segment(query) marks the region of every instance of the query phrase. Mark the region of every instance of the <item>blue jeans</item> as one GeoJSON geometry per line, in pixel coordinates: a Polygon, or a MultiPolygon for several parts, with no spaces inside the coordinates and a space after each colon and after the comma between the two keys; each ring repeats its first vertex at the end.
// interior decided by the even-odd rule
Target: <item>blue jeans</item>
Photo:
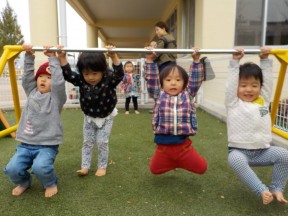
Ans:
{"type": "Polygon", "coordinates": [[[54,164],[55,158],[58,152],[58,146],[53,146],[31,145],[25,144],[21,144],[16,147],[16,152],[7,165],[4,169],[4,172],[15,185],[20,185],[21,187],[28,188],[31,184],[31,174],[32,172],[36,177],[43,185],[46,188],[57,184],[57,178],[54,172],[54,164]],[[31,167],[31,173],[28,172],[31,167]]]}

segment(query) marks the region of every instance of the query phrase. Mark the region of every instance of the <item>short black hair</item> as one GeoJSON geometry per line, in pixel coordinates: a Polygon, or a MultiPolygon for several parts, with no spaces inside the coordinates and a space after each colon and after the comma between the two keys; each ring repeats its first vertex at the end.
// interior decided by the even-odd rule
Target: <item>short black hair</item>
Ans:
{"type": "Polygon", "coordinates": [[[84,52],[79,55],[78,60],[76,66],[81,75],[84,69],[86,69],[94,71],[100,71],[104,73],[106,72],[107,68],[107,64],[105,55],[102,53],[86,52],[84,52]]]}
{"type": "Polygon", "coordinates": [[[167,66],[163,69],[161,71],[159,75],[160,84],[163,89],[163,81],[169,74],[177,69],[178,69],[179,73],[182,77],[184,81],[183,87],[182,90],[183,90],[187,87],[189,78],[188,74],[185,70],[185,69],[178,65],[174,64],[173,65],[169,65],[167,66]]]}
{"type": "Polygon", "coordinates": [[[261,87],[263,84],[263,75],[262,70],[257,64],[250,62],[248,62],[241,65],[240,64],[239,73],[239,79],[245,79],[249,78],[254,77],[255,79],[260,81],[261,87]]]}

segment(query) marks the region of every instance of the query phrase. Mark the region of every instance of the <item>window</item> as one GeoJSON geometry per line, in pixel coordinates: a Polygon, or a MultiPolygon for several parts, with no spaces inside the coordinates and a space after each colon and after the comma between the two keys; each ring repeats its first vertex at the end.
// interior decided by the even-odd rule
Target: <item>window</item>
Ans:
{"type": "Polygon", "coordinates": [[[288,0],[269,0],[268,3],[267,23],[266,34],[266,39],[265,44],[268,45],[287,45],[288,43],[288,0]]]}
{"type": "Polygon", "coordinates": [[[177,42],[177,48],[189,48],[193,47],[194,42],[195,18],[195,0],[182,0],[183,7],[182,8],[182,18],[181,16],[182,24],[182,34],[181,39],[177,39],[177,10],[174,10],[174,11],[171,15],[166,22],[166,24],[169,29],[169,33],[172,34],[177,42]],[[179,42],[180,40],[182,43],[181,45],[179,42]]]}
{"type": "Polygon", "coordinates": [[[175,10],[166,22],[166,24],[169,30],[169,33],[174,36],[174,37],[177,42],[177,11],[175,10]]]}
{"type": "Polygon", "coordinates": [[[183,5],[182,24],[182,28],[183,28],[182,32],[184,32],[182,35],[182,47],[185,48],[190,48],[194,46],[194,42],[195,24],[195,0],[183,0],[183,5]]]}
{"type": "Polygon", "coordinates": [[[235,35],[235,46],[252,46],[275,45],[288,45],[288,0],[237,0],[236,16],[235,35]]]}

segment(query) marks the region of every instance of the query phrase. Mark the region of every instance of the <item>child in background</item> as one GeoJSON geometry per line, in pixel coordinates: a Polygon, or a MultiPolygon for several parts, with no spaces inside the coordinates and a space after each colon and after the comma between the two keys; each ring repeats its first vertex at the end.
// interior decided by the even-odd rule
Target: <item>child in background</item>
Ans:
{"type": "Polygon", "coordinates": [[[288,150],[277,146],[269,146],[272,140],[271,123],[271,119],[269,113],[269,105],[272,92],[273,79],[272,76],[272,60],[268,60],[269,48],[261,48],[262,52],[260,55],[260,67],[256,64],[249,62],[239,66],[239,61],[244,55],[244,50],[240,48],[236,49],[239,53],[233,54],[229,67],[225,103],[227,111],[228,147],[229,151],[228,162],[231,167],[241,180],[257,195],[262,197],[263,204],[267,204],[271,203],[274,196],[279,203],[288,203],[283,194],[287,182],[288,174],[288,150]],[[262,182],[251,168],[251,166],[273,166],[272,177],[272,181],[269,188],[262,182]]]}
{"type": "MultiPolygon", "coordinates": [[[[153,40],[152,41],[151,40],[149,44],[147,48],[146,46],[146,49],[153,49],[157,48],[157,42],[153,40]]],[[[151,113],[153,113],[153,109],[152,109],[148,111],[150,112],[149,113],[153,114],[151,113]]],[[[144,69],[143,76],[144,78],[145,76],[145,71],[144,69]]],[[[153,52],[154,56],[156,56],[156,54],[157,53],[153,52]]],[[[145,67],[146,66],[142,67],[145,68],[145,67]]],[[[155,103],[155,98],[154,101],[155,103]]],[[[159,67],[158,68],[159,70],[159,67]]]]}
{"type": "Polygon", "coordinates": [[[126,110],[125,114],[129,114],[129,105],[132,97],[133,104],[134,106],[134,110],[136,114],[140,114],[140,112],[138,110],[138,105],[137,98],[139,97],[140,87],[140,77],[139,75],[134,73],[134,67],[132,62],[131,61],[127,61],[124,65],[124,73],[125,71],[124,77],[122,81],[121,88],[124,89],[125,97],[126,98],[125,103],[125,110],[126,110]]]}
{"type": "MultiPolygon", "coordinates": [[[[97,143],[98,149],[98,168],[95,174],[97,176],[105,176],[108,162],[109,145],[109,139],[113,123],[113,119],[118,113],[115,107],[117,103],[116,88],[123,78],[124,73],[122,64],[116,53],[108,52],[107,56],[111,58],[113,63],[113,71],[108,68],[105,56],[103,53],[84,52],[79,56],[76,67],[80,73],[73,72],[66,58],[66,55],[62,55],[60,59],[65,80],[76,86],[79,86],[80,98],[79,97],[81,109],[84,113],[83,138],[82,159],[81,169],[76,171],[79,175],[84,176],[88,174],[90,167],[95,143],[97,143]]],[[[115,47],[109,46],[105,47],[109,50],[115,47]]]]}
{"type": "Polygon", "coordinates": [[[150,47],[155,49],[156,47],[157,49],[157,42],[153,40],[152,40],[149,45],[150,47]]]}
{"type": "Polygon", "coordinates": [[[65,84],[59,60],[56,56],[55,52],[49,51],[50,46],[44,46],[45,50],[43,52],[48,58],[49,61],[41,65],[34,76],[34,63],[35,59],[34,52],[31,44],[23,44],[23,49],[26,51],[24,63],[24,70],[22,82],[23,87],[27,96],[27,101],[22,112],[16,135],[16,140],[22,142],[17,147],[16,152],[4,169],[5,173],[16,186],[12,191],[12,195],[19,196],[31,186],[32,173],[38,178],[45,188],[45,197],[51,197],[58,193],[57,182],[57,178],[54,169],[54,161],[58,152],[58,148],[63,139],[63,130],[61,120],[61,113],[63,105],[66,101],[65,84]],[[31,173],[27,170],[31,169],[31,173]]]}
{"type": "Polygon", "coordinates": [[[145,78],[147,82],[147,86],[150,97],[154,98],[156,102],[154,108],[152,123],[155,136],[154,141],[157,145],[156,149],[150,164],[150,169],[153,174],[160,174],[178,168],[182,168],[195,173],[202,174],[207,170],[207,163],[203,157],[201,157],[193,147],[189,135],[196,135],[197,129],[196,108],[193,99],[196,95],[198,90],[200,87],[204,77],[203,71],[203,67],[199,60],[200,55],[197,48],[192,48],[196,50],[192,55],[194,61],[191,65],[189,74],[181,67],[177,65],[170,65],[164,68],[163,71],[159,74],[157,65],[153,61],[153,54],[146,54],[145,74],[145,78]]]}
{"type": "MultiPolygon", "coordinates": [[[[153,42],[153,41],[149,44],[156,48],[161,49],[173,49],[177,48],[176,41],[173,35],[169,34],[169,28],[164,22],[160,21],[155,24],[155,33],[157,37],[156,46],[153,42]]],[[[158,54],[154,53],[154,57],[153,58],[154,62],[158,64],[159,70],[160,73],[166,66],[171,65],[175,65],[176,61],[177,55],[172,53],[162,53],[158,54]]]]}

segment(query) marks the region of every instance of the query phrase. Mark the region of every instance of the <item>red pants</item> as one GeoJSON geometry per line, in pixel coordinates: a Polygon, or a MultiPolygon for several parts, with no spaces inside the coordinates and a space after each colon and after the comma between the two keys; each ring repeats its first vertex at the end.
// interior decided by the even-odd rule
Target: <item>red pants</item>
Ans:
{"type": "Polygon", "coordinates": [[[195,173],[202,174],[207,170],[207,164],[205,159],[199,155],[197,151],[193,148],[191,144],[192,144],[191,140],[188,137],[184,142],[180,144],[170,145],[165,145],[159,144],[156,149],[152,158],[150,165],[150,171],[154,174],[161,174],[168,171],[172,170],[176,168],[182,168],[195,173]]]}

